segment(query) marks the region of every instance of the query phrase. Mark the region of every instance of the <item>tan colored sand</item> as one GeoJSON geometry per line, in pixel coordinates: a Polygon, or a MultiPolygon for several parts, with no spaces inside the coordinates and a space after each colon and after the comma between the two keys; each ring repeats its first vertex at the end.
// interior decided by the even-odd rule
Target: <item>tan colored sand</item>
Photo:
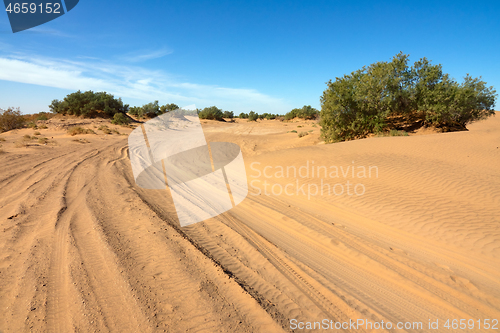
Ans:
{"type": "Polygon", "coordinates": [[[477,320],[500,318],[500,128],[500,116],[470,125],[468,132],[392,137],[379,137],[326,145],[320,140],[317,122],[237,121],[233,123],[202,122],[208,141],[229,141],[239,144],[244,154],[250,193],[244,202],[221,216],[179,229],[171,199],[167,190],[145,190],[135,186],[128,158],[127,135],[131,130],[99,120],[51,119],[38,137],[49,137],[47,145],[21,139],[26,134],[33,136],[35,130],[26,129],[0,134],[3,152],[0,156],[0,332],[157,332],[268,332],[289,331],[291,318],[302,322],[323,320],[344,321],[354,320],[423,322],[423,332],[427,330],[428,320],[475,319],[476,327],[468,331],[478,333],[477,320]],[[65,129],[75,124],[95,130],[97,134],[68,136],[65,129]],[[309,175],[280,177],[280,167],[304,171],[309,164],[309,175]],[[96,129],[102,122],[126,135],[106,135],[96,129]],[[338,183],[344,186],[344,194],[326,193],[338,183]],[[328,169],[319,175],[311,175],[312,166],[328,169]],[[300,139],[293,131],[309,133],[300,139]],[[292,195],[278,194],[286,187],[292,195]],[[360,173],[363,167],[373,175],[360,173]],[[348,196],[346,182],[352,183],[348,196]],[[332,173],[337,167],[338,177],[332,173]]]}

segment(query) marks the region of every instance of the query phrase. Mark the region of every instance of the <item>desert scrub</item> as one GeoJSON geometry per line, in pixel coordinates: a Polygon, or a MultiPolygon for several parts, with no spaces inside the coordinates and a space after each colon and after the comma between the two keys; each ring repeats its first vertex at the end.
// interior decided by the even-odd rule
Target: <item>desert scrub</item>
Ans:
{"type": "Polygon", "coordinates": [[[408,133],[404,131],[400,131],[393,129],[391,131],[390,129],[389,136],[408,136],[408,133]]]}
{"type": "Polygon", "coordinates": [[[91,129],[83,128],[79,126],[77,126],[69,129],[68,128],[67,134],[74,136],[80,134],[97,134],[91,129]]]}
{"type": "Polygon", "coordinates": [[[34,133],[35,137],[36,135],[40,135],[42,134],[38,131],[35,131],[34,133]]]}
{"type": "Polygon", "coordinates": [[[28,134],[27,134],[23,136],[23,139],[27,140],[31,140],[31,136],[28,134]]]}
{"type": "Polygon", "coordinates": [[[409,134],[405,131],[392,129],[388,132],[381,132],[377,133],[378,138],[379,137],[396,136],[409,136],[409,134]]]}
{"type": "Polygon", "coordinates": [[[72,141],[80,143],[91,143],[86,139],[73,139],[72,141]]]}
{"type": "Polygon", "coordinates": [[[286,132],[288,133],[297,133],[297,131],[295,130],[291,130],[291,131],[286,132]]]}
{"type": "Polygon", "coordinates": [[[102,131],[106,134],[112,134],[111,130],[109,129],[107,125],[102,125],[97,129],[102,131]]]}
{"type": "Polygon", "coordinates": [[[302,128],[303,126],[302,125],[298,125],[297,128],[302,128]]]}
{"type": "Polygon", "coordinates": [[[38,129],[47,129],[48,127],[44,124],[42,124],[38,126],[38,129]]]}
{"type": "Polygon", "coordinates": [[[18,107],[17,109],[11,108],[5,109],[7,110],[0,109],[0,133],[2,132],[9,131],[15,129],[21,128],[24,126],[25,120],[18,107]]]}
{"type": "Polygon", "coordinates": [[[309,132],[300,132],[298,135],[299,138],[301,138],[309,134],[307,133],[309,132]]]}
{"type": "Polygon", "coordinates": [[[15,142],[14,146],[16,147],[14,148],[19,148],[28,147],[31,140],[31,138],[27,139],[24,136],[23,138],[15,142]]]}
{"type": "Polygon", "coordinates": [[[47,144],[49,141],[49,139],[44,137],[43,138],[39,138],[38,141],[39,144],[47,144]]]}
{"type": "Polygon", "coordinates": [[[0,138],[0,142],[4,142],[7,140],[4,138],[0,138]]]}

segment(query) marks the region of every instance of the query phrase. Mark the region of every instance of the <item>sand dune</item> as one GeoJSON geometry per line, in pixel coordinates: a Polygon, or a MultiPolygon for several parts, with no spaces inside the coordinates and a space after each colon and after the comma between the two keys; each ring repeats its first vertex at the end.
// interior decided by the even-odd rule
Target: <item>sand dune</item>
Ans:
{"type": "MultiPolygon", "coordinates": [[[[157,332],[268,332],[291,331],[290,320],[299,322],[360,320],[420,323],[424,326],[399,330],[343,329],[352,332],[389,331],[428,332],[428,321],[440,320],[440,332],[465,331],[442,328],[447,319],[473,319],[476,324],[469,332],[492,331],[477,327],[477,320],[500,319],[500,115],[468,126],[471,131],[403,137],[379,137],[327,145],[319,140],[319,127],[312,121],[282,123],[277,121],[221,123],[202,122],[208,141],[237,142],[244,155],[250,193],[240,205],[217,217],[180,229],[168,190],[144,190],[135,184],[129,161],[126,135],[81,135],[68,137],[63,130],[68,122],[50,121],[48,129],[39,131],[52,141],[16,149],[15,143],[34,130],[21,130],[0,134],[5,153],[0,155],[0,232],[0,332],[157,332]],[[286,168],[310,172],[306,176],[278,173],[286,168]],[[301,139],[292,130],[309,132],[301,139]]],[[[98,121],[80,121],[82,126],[99,126],[98,121]]],[[[131,130],[115,127],[127,135],[131,130]]]]}

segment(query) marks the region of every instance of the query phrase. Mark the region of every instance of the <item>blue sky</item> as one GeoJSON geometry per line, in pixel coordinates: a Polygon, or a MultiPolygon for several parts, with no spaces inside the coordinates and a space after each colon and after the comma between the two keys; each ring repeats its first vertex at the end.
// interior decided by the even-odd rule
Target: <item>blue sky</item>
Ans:
{"type": "Polygon", "coordinates": [[[329,80],[377,61],[387,61],[400,51],[410,55],[411,63],[424,56],[443,65],[445,71],[460,82],[465,73],[481,77],[500,91],[500,20],[500,1],[313,1],[177,1],[81,0],[71,12],[41,26],[13,34],[10,28],[6,12],[0,13],[0,108],[19,107],[23,113],[47,111],[49,103],[77,90],[108,91],[133,106],[159,99],[160,104],[173,103],[183,106],[194,104],[198,107],[215,105],[225,110],[282,113],[304,105],[320,108],[319,99],[329,80]]]}

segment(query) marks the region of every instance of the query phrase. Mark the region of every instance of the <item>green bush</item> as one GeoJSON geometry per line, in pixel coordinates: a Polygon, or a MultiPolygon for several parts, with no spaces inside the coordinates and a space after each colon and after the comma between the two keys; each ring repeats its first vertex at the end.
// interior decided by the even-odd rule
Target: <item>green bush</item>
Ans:
{"type": "Polygon", "coordinates": [[[179,109],[178,105],[173,103],[160,106],[158,100],[145,104],[139,107],[136,106],[128,108],[128,114],[132,115],[136,117],[141,118],[145,117],[152,118],[171,111],[179,109]]]}
{"type": "Polygon", "coordinates": [[[207,107],[200,111],[198,115],[200,119],[217,120],[223,120],[223,115],[224,115],[221,109],[220,109],[215,106],[211,106],[213,107],[207,107]]]}
{"type": "Polygon", "coordinates": [[[248,115],[248,121],[255,121],[259,118],[259,114],[253,111],[250,111],[248,115]]]}
{"type": "Polygon", "coordinates": [[[296,117],[307,120],[308,119],[316,119],[319,114],[319,112],[317,109],[313,108],[309,105],[305,105],[301,108],[296,108],[285,114],[285,120],[290,120],[296,117]]]}
{"type": "Polygon", "coordinates": [[[234,118],[234,112],[232,111],[224,111],[223,114],[223,118],[227,118],[231,119],[234,118]]]}
{"type": "Polygon", "coordinates": [[[248,119],[249,115],[246,113],[240,113],[239,118],[242,119],[248,119]]]}
{"type": "Polygon", "coordinates": [[[44,112],[40,112],[36,120],[48,120],[47,114],[44,112]]]}
{"type": "Polygon", "coordinates": [[[303,137],[309,134],[308,133],[308,132],[300,132],[298,135],[299,138],[303,137]]]}
{"type": "Polygon", "coordinates": [[[112,123],[116,125],[128,125],[130,121],[130,120],[125,114],[121,113],[116,113],[113,117],[112,123]]]}
{"type": "Polygon", "coordinates": [[[116,113],[122,113],[128,111],[128,105],[124,105],[121,98],[115,99],[114,96],[105,92],[98,92],[88,91],[84,92],[78,91],[77,92],[67,95],[63,101],[57,100],[53,100],[49,107],[53,113],[74,115],[88,117],[93,117],[99,114],[104,114],[108,116],[112,116],[116,113]]]}
{"type": "Polygon", "coordinates": [[[370,133],[376,133],[388,129],[391,119],[398,117],[404,119],[410,125],[418,118],[425,125],[432,125],[437,127],[465,129],[466,124],[472,121],[485,118],[494,114],[492,108],[495,104],[496,92],[492,87],[487,88],[486,83],[477,78],[472,78],[468,75],[464,78],[464,82],[460,84],[450,78],[448,74],[443,73],[441,65],[433,65],[425,58],[418,61],[411,67],[408,66],[408,56],[400,53],[389,62],[378,62],[327,83],[328,87],[321,97],[321,114],[322,138],[327,142],[335,142],[365,137],[370,133]]]}
{"type": "Polygon", "coordinates": [[[7,110],[0,109],[0,132],[3,132],[23,127],[25,123],[25,119],[18,108],[17,109],[11,108],[5,109],[7,110]]]}
{"type": "Polygon", "coordinates": [[[160,107],[160,110],[161,114],[172,111],[179,109],[179,106],[173,103],[169,103],[171,104],[166,104],[160,107]]]}

